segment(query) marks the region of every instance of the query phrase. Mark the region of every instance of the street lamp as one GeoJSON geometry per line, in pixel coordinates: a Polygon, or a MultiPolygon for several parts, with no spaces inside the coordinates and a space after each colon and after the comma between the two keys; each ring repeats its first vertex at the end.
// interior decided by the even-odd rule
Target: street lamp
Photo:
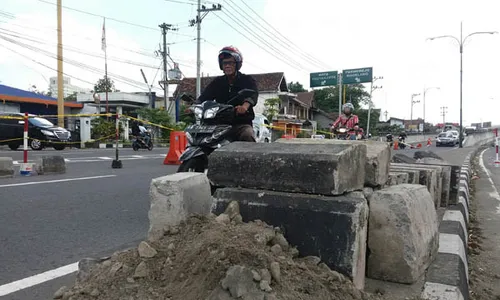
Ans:
{"type": "Polygon", "coordinates": [[[410,126],[414,125],[413,124],[413,106],[415,103],[419,103],[421,101],[419,100],[414,100],[414,97],[418,96],[421,94],[419,93],[415,94],[412,94],[411,99],[411,109],[410,122],[410,126]]]}
{"type": "Polygon", "coordinates": [[[369,133],[370,127],[370,121],[371,109],[373,104],[372,99],[372,94],[374,90],[383,88],[381,87],[383,86],[373,86],[373,84],[376,80],[381,79],[383,79],[383,76],[378,76],[380,77],[373,77],[371,84],[370,92],[370,96],[368,110],[368,114],[367,119],[368,117],[367,124],[367,128],[366,132],[368,136],[369,133]]]}
{"type": "Polygon", "coordinates": [[[474,35],[481,34],[494,34],[499,33],[495,31],[485,32],[474,32],[470,34],[463,38],[462,22],[461,21],[460,38],[459,40],[456,36],[447,35],[428,38],[428,40],[433,40],[441,38],[451,38],[457,41],[459,45],[460,57],[460,120],[459,147],[463,149],[463,142],[462,144],[463,136],[463,131],[462,108],[462,104],[463,70],[463,48],[464,44],[468,38],[474,35]]]}
{"type": "Polygon", "coordinates": [[[426,125],[425,118],[426,110],[425,108],[426,92],[432,89],[436,89],[440,90],[440,87],[430,87],[428,88],[424,88],[423,97],[423,132],[422,132],[425,136],[425,123],[426,125]]]}

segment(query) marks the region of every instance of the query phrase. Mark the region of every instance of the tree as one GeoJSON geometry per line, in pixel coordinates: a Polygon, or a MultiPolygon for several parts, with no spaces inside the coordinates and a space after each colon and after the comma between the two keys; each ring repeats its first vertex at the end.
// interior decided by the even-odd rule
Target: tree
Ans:
{"type": "Polygon", "coordinates": [[[272,121],[277,115],[279,111],[279,105],[281,101],[280,98],[269,98],[267,99],[266,99],[264,104],[265,108],[264,114],[269,121],[272,122],[272,121]]]}
{"type": "MultiPolygon", "coordinates": [[[[149,108],[145,107],[139,109],[135,111],[141,118],[155,124],[161,125],[163,127],[173,128],[174,126],[172,125],[173,121],[171,116],[168,111],[157,108],[149,108]]],[[[169,139],[171,130],[161,128],[161,135],[162,139],[169,139]]]]}
{"type": "Polygon", "coordinates": [[[75,92],[65,98],[64,100],[67,101],[76,101],[77,97],[77,92],[75,92]]]}
{"type": "MultiPolygon", "coordinates": [[[[339,106],[338,104],[339,100],[339,89],[336,87],[325,87],[327,88],[319,89],[315,90],[314,95],[314,99],[316,107],[326,112],[339,112],[339,106]]],[[[350,102],[354,105],[355,109],[359,109],[361,104],[366,104],[369,100],[369,93],[364,90],[364,86],[360,84],[353,85],[344,85],[342,93],[344,94],[345,89],[345,95],[344,102],[350,102]]]]}
{"type": "Polygon", "coordinates": [[[191,106],[184,104],[182,104],[180,108],[180,110],[179,121],[182,122],[186,124],[194,124],[196,120],[194,114],[189,108],[191,106]]]}
{"type": "Polygon", "coordinates": [[[302,92],[306,92],[308,91],[304,89],[303,85],[298,82],[296,82],[294,83],[293,81],[288,84],[288,88],[289,92],[294,93],[302,92]]]}
{"type": "MultiPolygon", "coordinates": [[[[370,114],[370,134],[371,132],[374,136],[376,132],[376,127],[379,122],[380,115],[381,111],[381,109],[376,109],[372,108],[370,114]]],[[[354,113],[357,114],[360,122],[360,126],[366,131],[367,129],[368,113],[368,109],[359,109],[354,113]]]]}
{"type": "Polygon", "coordinates": [[[107,78],[103,78],[98,80],[96,84],[94,86],[94,91],[95,93],[106,92],[115,92],[117,91],[114,85],[114,81],[108,77],[107,78]]]}

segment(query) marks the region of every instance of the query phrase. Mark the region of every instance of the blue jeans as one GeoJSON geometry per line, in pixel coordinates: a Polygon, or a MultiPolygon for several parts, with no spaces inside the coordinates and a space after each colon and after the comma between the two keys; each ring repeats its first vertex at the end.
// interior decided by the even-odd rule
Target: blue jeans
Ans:
{"type": "Polygon", "coordinates": [[[349,139],[352,140],[356,140],[357,138],[355,134],[351,134],[349,139]]]}

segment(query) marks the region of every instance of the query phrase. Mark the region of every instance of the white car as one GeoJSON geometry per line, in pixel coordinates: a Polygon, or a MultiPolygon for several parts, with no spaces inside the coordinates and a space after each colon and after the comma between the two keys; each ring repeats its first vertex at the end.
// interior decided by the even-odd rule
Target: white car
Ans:
{"type": "Polygon", "coordinates": [[[253,122],[253,126],[255,137],[257,142],[261,142],[270,143],[271,141],[271,131],[270,124],[268,120],[264,115],[260,114],[256,114],[254,119],[253,122]]]}
{"type": "Polygon", "coordinates": [[[459,142],[459,132],[455,130],[449,130],[451,131],[446,131],[448,132],[452,135],[456,142],[457,145],[459,142]]]}

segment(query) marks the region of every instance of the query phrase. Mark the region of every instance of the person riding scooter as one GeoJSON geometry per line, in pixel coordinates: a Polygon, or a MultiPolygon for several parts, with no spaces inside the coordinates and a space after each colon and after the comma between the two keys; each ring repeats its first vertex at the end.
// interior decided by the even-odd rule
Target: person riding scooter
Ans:
{"type": "Polygon", "coordinates": [[[353,103],[345,103],[342,107],[343,114],[339,116],[335,122],[333,123],[332,130],[334,133],[340,127],[348,129],[348,136],[350,140],[356,140],[358,135],[363,134],[363,130],[359,126],[359,119],[357,115],[353,114],[354,108],[353,103]]]}
{"type": "Polygon", "coordinates": [[[141,143],[145,145],[145,146],[149,144],[150,140],[150,137],[147,133],[147,131],[145,127],[141,125],[138,121],[133,121],[132,126],[132,135],[141,143]]]}

